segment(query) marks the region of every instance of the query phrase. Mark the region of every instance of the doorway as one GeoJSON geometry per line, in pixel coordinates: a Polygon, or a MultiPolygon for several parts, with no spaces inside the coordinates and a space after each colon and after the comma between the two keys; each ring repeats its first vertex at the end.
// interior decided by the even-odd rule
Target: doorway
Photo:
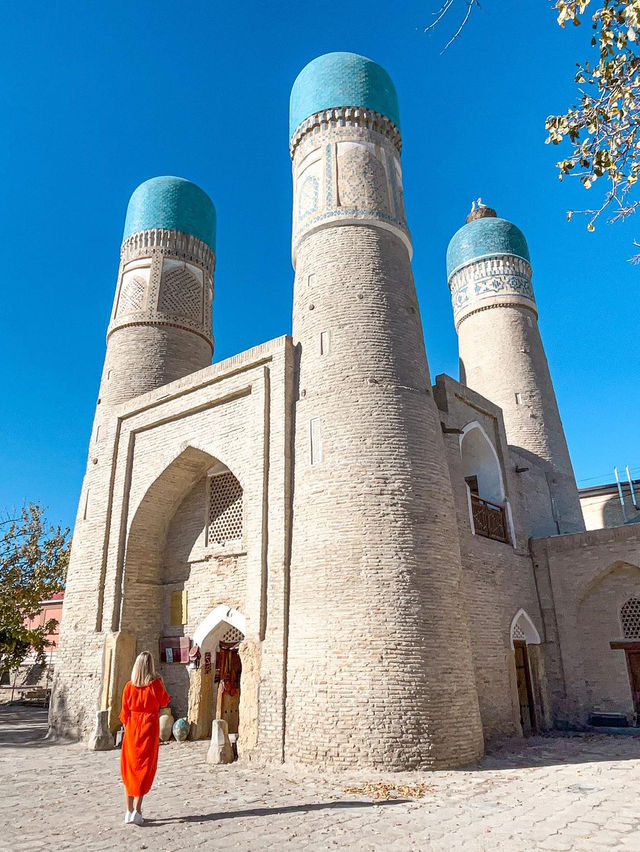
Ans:
{"type": "Polygon", "coordinates": [[[515,660],[516,679],[520,713],[520,720],[522,727],[523,735],[528,736],[535,732],[536,728],[535,713],[527,644],[524,640],[513,640],[515,660]]]}
{"type": "Polygon", "coordinates": [[[211,727],[213,719],[226,719],[229,732],[237,738],[240,725],[240,692],[242,668],[239,648],[245,637],[245,617],[228,606],[220,605],[213,610],[196,629],[193,635],[193,645],[197,650],[198,662],[190,673],[189,702],[189,720],[192,724],[192,739],[203,739],[211,736],[211,727]]]}
{"type": "Polygon", "coordinates": [[[216,668],[214,684],[216,714],[215,718],[227,721],[229,734],[238,735],[239,723],[240,688],[242,667],[237,643],[232,643],[221,641],[216,657],[216,668]]]}

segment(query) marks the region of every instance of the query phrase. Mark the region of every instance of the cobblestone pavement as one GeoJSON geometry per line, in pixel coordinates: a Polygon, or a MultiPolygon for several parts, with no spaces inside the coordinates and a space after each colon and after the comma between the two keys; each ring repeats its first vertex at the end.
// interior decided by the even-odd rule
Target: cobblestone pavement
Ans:
{"type": "Polygon", "coordinates": [[[41,709],[0,706],[0,850],[148,850],[155,852],[201,849],[266,850],[426,850],[573,850],[640,849],[640,738],[602,736],[538,737],[523,741],[510,741],[492,749],[479,766],[464,771],[394,774],[309,772],[285,765],[265,770],[239,765],[208,767],[205,762],[207,743],[172,743],[161,747],[157,779],[144,808],[147,824],[141,827],[121,825],[123,810],[119,773],[119,751],[95,753],[75,744],[54,744],[44,740],[46,717],[41,709]],[[375,792],[386,790],[385,783],[414,788],[396,791],[397,799],[375,799],[375,792]]]}

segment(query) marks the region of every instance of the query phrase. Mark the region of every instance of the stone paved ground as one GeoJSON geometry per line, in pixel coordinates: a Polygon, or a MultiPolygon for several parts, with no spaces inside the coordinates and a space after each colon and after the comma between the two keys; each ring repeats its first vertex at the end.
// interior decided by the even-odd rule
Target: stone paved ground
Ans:
{"type": "Polygon", "coordinates": [[[421,850],[492,850],[640,850],[640,738],[603,736],[541,737],[505,743],[493,749],[480,766],[468,770],[397,775],[308,773],[286,766],[263,770],[238,765],[210,768],[205,764],[206,743],[171,744],[161,747],[157,780],[144,809],[149,822],[144,827],[121,826],[122,812],[118,751],[95,754],[75,744],[50,744],[44,739],[46,720],[44,710],[0,706],[0,850],[146,850],[157,852],[199,849],[269,850],[421,850]],[[345,793],[345,788],[385,783],[426,786],[423,798],[375,799],[370,791],[345,793]]]}

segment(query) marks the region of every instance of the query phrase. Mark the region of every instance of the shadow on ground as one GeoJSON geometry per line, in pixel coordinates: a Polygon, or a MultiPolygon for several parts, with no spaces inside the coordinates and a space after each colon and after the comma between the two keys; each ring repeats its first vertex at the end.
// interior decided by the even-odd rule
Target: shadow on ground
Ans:
{"type": "MultiPolygon", "coordinates": [[[[640,759],[640,728],[637,736],[619,736],[608,734],[554,732],[523,739],[513,738],[488,743],[485,757],[478,764],[460,768],[464,771],[507,770],[530,767],[552,766],[598,762],[610,762],[640,759]]],[[[68,744],[65,740],[46,739],[47,729],[47,712],[44,708],[15,704],[0,704],[0,749],[14,747],[22,748],[63,747],[68,744]]],[[[229,818],[227,814],[213,814],[200,816],[185,817],[185,821],[200,821],[229,818]]],[[[335,807],[364,806],[372,803],[334,803],[335,807]]],[[[391,800],[383,803],[392,804],[400,800],[391,800]]],[[[299,807],[313,809],[315,805],[299,807]]]]}
{"type": "Polygon", "coordinates": [[[145,825],[149,827],[160,826],[173,823],[201,823],[211,821],[218,821],[230,819],[278,815],[309,812],[321,810],[364,808],[379,807],[398,804],[406,804],[410,799],[399,799],[372,801],[335,801],[276,807],[255,808],[225,812],[224,811],[205,814],[180,816],[161,819],[146,820],[145,825]]]}
{"type": "Polygon", "coordinates": [[[1,704],[0,709],[0,747],[26,747],[30,748],[47,747],[53,745],[52,741],[45,739],[48,728],[48,711],[42,707],[38,707],[15,704],[1,704]]]}
{"type": "Polygon", "coordinates": [[[471,771],[478,770],[504,770],[520,768],[617,761],[636,760],[640,758],[640,728],[637,736],[572,732],[556,732],[525,738],[512,738],[487,744],[485,756],[479,764],[466,768],[471,771]]]}

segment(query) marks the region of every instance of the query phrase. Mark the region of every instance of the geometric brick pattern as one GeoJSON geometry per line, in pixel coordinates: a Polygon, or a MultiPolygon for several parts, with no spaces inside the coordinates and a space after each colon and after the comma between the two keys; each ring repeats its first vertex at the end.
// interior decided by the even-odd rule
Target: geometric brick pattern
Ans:
{"type": "Polygon", "coordinates": [[[231,472],[209,477],[209,487],[207,537],[207,545],[221,544],[242,539],[243,529],[243,492],[240,483],[231,472]]]}
{"type": "Polygon", "coordinates": [[[185,267],[174,267],[164,273],[162,280],[158,308],[160,312],[174,315],[200,322],[202,313],[201,299],[202,289],[201,284],[189,270],[185,267]]]}
{"type": "Polygon", "coordinates": [[[513,627],[512,632],[512,639],[518,641],[526,641],[526,636],[519,624],[520,623],[516,623],[513,627]]]}
{"type": "Polygon", "coordinates": [[[386,174],[383,165],[375,155],[365,146],[357,145],[340,154],[338,161],[339,190],[341,206],[380,211],[388,213],[389,211],[386,174]]]}
{"type": "Polygon", "coordinates": [[[146,285],[145,279],[140,276],[132,276],[125,281],[122,286],[118,307],[118,315],[125,315],[143,310],[143,304],[146,285]]]}
{"type": "Polygon", "coordinates": [[[620,611],[620,615],[623,629],[623,635],[625,639],[640,639],[640,598],[632,597],[623,605],[620,611]]]}
{"type": "Polygon", "coordinates": [[[222,637],[221,642],[231,644],[235,644],[240,642],[244,639],[244,635],[241,631],[234,627],[230,627],[224,634],[222,637]]]}

